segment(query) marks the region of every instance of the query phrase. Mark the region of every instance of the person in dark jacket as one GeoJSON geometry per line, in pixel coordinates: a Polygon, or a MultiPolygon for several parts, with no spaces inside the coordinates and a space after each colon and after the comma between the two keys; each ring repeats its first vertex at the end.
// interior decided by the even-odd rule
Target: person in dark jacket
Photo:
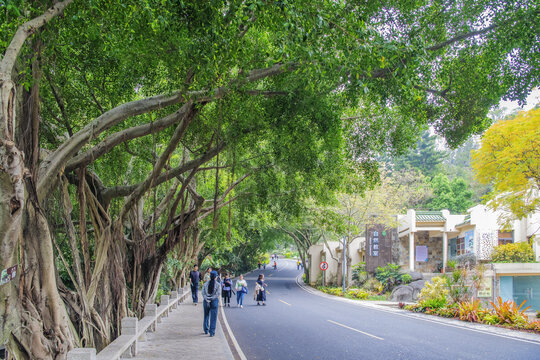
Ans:
{"type": "Polygon", "coordinates": [[[204,300],[203,306],[204,310],[203,329],[205,334],[210,334],[210,337],[214,337],[215,333],[217,318],[219,306],[219,297],[221,289],[220,283],[216,279],[218,274],[215,270],[210,273],[210,280],[206,282],[203,286],[202,292],[204,300]]]}
{"type": "Polygon", "coordinates": [[[257,305],[260,305],[260,302],[262,302],[262,305],[265,306],[266,296],[266,288],[267,284],[264,281],[264,275],[260,274],[256,283],[255,292],[256,290],[256,297],[257,305]]]}
{"type": "Polygon", "coordinates": [[[194,305],[197,305],[198,301],[198,297],[199,285],[201,279],[201,275],[199,271],[198,270],[198,265],[194,265],[193,270],[191,271],[189,276],[192,295],[192,297],[194,305]]]}
{"type": "Polygon", "coordinates": [[[230,307],[230,301],[232,290],[232,282],[230,278],[229,274],[226,274],[223,280],[222,287],[223,306],[225,307],[226,306],[230,307]]]}

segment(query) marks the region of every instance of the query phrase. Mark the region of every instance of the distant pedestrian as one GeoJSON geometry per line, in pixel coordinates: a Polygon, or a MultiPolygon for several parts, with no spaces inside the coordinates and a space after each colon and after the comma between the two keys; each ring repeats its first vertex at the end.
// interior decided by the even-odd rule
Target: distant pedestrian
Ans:
{"type": "Polygon", "coordinates": [[[218,274],[215,270],[210,273],[210,280],[203,285],[202,293],[204,300],[204,310],[203,329],[205,334],[210,334],[210,337],[214,337],[215,333],[217,318],[219,301],[220,285],[216,280],[218,274]]]}
{"type": "Polygon", "coordinates": [[[258,269],[261,269],[261,265],[262,265],[260,260],[258,263],[258,269]]]}
{"type": "Polygon", "coordinates": [[[263,265],[263,269],[266,269],[266,263],[264,260],[263,265]]]}
{"type": "Polygon", "coordinates": [[[276,260],[280,259],[279,258],[277,253],[275,256],[276,260]]]}
{"type": "Polygon", "coordinates": [[[199,271],[198,270],[198,265],[194,265],[193,270],[191,271],[189,276],[192,295],[192,297],[194,305],[197,305],[198,301],[198,297],[199,285],[201,279],[201,275],[199,271]]]}
{"type": "Polygon", "coordinates": [[[301,269],[300,268],[300,260],[297,260],[297,270],[301,269]]]}
{"type": "Polygon", "coordinates": [[[212,269],[210,266],[206,271],[205,276],[204,274],[203,282],[205,283],[209,281],[211,276],[212,269]]]}
{"type": "Polygon", "coordinates": [[[264,275],[260,274],[256,283],[255,290],[255,300],[257,301],[257,305],[260,305],[260,302],[262,302],[262,305],[265,306],[266,296],[266,288],[267,284],[264,281],[264,275]]]}
{"type": "Polygon", "coordinates": [[[275,260],[273,264],[274,270],[278,269],[277,268],[277,263],[275,260]]]}
{"type": "Polygon", "coordinates": [[[232,289],[232,282],[229,276],[229,274],[226,274],[223,280],[222,287],[222,292],[223,304],[224,308],[226,306],[230,307],[230,301],[232,289]]]}
{"type": "Polygon", "coordinates": [[[241,274],[236,282],[235,288],[236,290],[237,302],[237,306],[241,308],[243,308],[243,301],[244,297],[248,292],[247,284],[246,279],[245,281],[242,274],[241,274]]]}

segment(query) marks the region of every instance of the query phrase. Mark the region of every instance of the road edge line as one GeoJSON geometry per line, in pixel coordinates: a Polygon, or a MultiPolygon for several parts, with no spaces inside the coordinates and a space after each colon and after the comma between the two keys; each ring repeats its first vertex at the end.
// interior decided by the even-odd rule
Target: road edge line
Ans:
{"type": "MultiPolygon", "coordinates": [[[[225,313],[224,308],[221,312],[224,324],[233,346],[240,359],[241,360],[247,360],[247,358],[243,352],[236,339],[228,323],[225,313]]],[[[230,348],[230,344],[228,343],[228,344],[230,348]]],[[[234,352],[233,355],[234,357],[234,352]]]]}
{"type": "Polygon", "coordinates": [[[353,305],[376,310],[423,321],[435,323],[445,326],[452,327],[504,338],[517,341],[540,345],[540,341],[538,340],[529,338],[525,336],[519,336],[525,334],[517,333],[508,334],[496,332],[498,330],[516,331],[518,330],[505,329],[479,328],[479,326],[488,326],[488,325],[473,323],[460,323],[448,322],[452,319],[441,319],[424,314],[410,312],[405,310],[391,309],[381,305],[360,303],[355,300],[352,300],[324,293],[305,284],[299,278],[303,275],[301,274],[296,277],[296,284],[303,290],[311,294],[336,301],[345,302],[353,305]]]}

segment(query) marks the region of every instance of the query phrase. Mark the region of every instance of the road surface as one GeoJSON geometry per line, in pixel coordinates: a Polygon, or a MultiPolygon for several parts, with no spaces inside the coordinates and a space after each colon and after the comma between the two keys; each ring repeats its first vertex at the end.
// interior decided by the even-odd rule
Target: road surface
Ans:
{"type": "Polygon", "coordinates": [[[225,313],[232,332],[247,359],[377,359],[449,359],[540,359],[540,341],[521,340],[465,328],[407,316],[405,312],[395,313],[352,304],[311,294],[297,285],[295,279],[302,271],[296,269],[296,261],[279,260],[277,271],[270,267],[246,275],[249,291],[245,299],[244,308],[226,308],[225,313]],[[267,306],[257,306],[253,298],[254,283],[259,272],[264,274],[268,285],[267,306]]]}

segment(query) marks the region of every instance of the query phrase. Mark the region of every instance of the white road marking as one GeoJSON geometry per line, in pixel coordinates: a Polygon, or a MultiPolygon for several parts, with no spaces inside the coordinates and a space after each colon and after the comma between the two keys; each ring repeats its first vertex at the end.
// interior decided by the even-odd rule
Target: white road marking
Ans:
{"type": "Polygon", "coordinates": [[[293,306],[292,305],[280,299],[279,300],[279,301],[289,306],[293,306]]]}
{"type": "Polygon", "coordinates": [[[228,323],[225,313],[225,311],[221,310],[220,313],[222,315],[223,321],[224,324],[228,333],[233,344],[233,346],[236,350],[241,360],[247,360],[247,358],[240,347],[228,323]]]}
{"type": "Polygon", "coordinates": [[[384,340],[383,338],[370,334],[354,328],[348,326],[331,320],[326,320],[329,322],[334,324],[348,329],[354,331],[358,332],[367,336],[369,336],[375,338],[379,340],[384,340]]]}

